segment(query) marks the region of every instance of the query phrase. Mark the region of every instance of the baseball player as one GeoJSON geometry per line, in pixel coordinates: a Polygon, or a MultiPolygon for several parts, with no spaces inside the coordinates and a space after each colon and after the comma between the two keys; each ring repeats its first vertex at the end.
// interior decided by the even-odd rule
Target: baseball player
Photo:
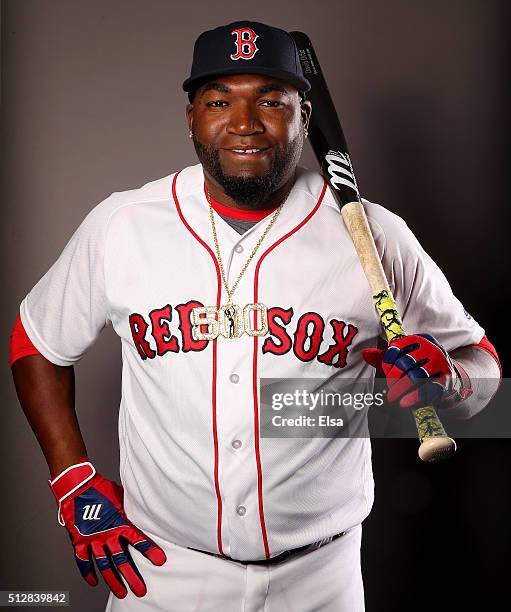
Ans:
{"type": "Polygon", "coordinates": [[[269,438],[261,436],[259,383],[262,378],[298,379],[339,377],[372,381],[377,366],[389,377],[389,401],[410,409],[433,399],[438,408],[466,418],[486,405],[491,395],[472,392],[476,377],[500,379],[498,358],[482,327],[464,311],[444,276],[401,218],[375,203],[363,200],[383,265],[409,335],[393,342],[386,350],[375,348],[383,335],[366,280],[334,200],[320,174],[298,166],[312,110],[305,96],[310,86],[302,73],[294,42],[287,32],[261,23],[240,21],[202,33],[196,42],[190,77],[182,84],[190,99],[185,112],[199,163],[132,190],[114,193],[89,212],[53,265],[22,301],[11,341],[11,364],[19,399],[49,464],[49,486],[58,504],[58,521],[70,534],[77,566],[88,584],[97,585],[99,571],[111,590],[106,609],[113,612],[149,611],[298,612],[359,612],[365,608],[360,563],[361,524],[371,510],[373,499],[370,440],[366,438],[269,438]],[[82,439],[74,410],[73,366],[110,324],[122,342],[122,394],[119,411],[120,485],[101,476],[82,439]]]}

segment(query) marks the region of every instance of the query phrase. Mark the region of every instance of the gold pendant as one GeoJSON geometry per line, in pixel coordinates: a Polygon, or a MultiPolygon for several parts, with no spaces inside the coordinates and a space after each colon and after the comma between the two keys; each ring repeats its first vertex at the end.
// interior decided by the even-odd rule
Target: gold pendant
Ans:
{"type": "Polygon", "coordinates": [[[217,311],[216,307],[213,306],[209,307],[196,307],[192,309],[191,314],[192,338],[197,341],[200,340],[213,340],[218,336],[219,330],[219,324],[217,320],[217,311]],[[201,331],[202,326],[206,326],[206,331],[201,331]]]}
{"type": "Polygon", "coordinates": [[[250,336],[265,336],[268,332],[268,322],[267,307],[261,303],[249,303],[244,307],[243,312],[245,328],[245,332],[250,336]]]}
{"type": "Polygon", "coordinates": [[[242,310],[238,305],[228,304],[220,308],[219,312],[220,332],[223,337],[230,339],[238,338],[244,333],[242,310]]]}
{"type": "Polygon", "coordinates": [[[234,304],[227,304],[218,309],[214,306],[193,308],[191,314],[192,336],[194,340],[214,340],[220,335],[228,339],[240,338],[244,333],[250,336],[265,336],[268,332],[268,322],[267,307],[261,303],[249,303],[242,308],[234,304]],[[201,330],[205,325],[206,331],[201,330]]]}

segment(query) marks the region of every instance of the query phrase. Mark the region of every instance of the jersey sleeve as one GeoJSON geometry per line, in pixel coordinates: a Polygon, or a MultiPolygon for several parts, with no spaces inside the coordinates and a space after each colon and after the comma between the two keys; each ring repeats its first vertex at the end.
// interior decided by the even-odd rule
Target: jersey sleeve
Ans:
{"type": "Polygon", "coordinates": [[[407,334],[430,333],[449,351],[460,347],[479,343],[485,334],[484,330],[465,309],[460,301],[454,294],[446,277],[438,266],[423,248],[404,220],[379,206],[370,203],[368,214],[371,226],[376,224],[375,233],[380,236],[378,249],[382,255],[382,263],[391,289],[393,293],[407,334]]]}
{"type": "Polygon", "coordinates": [[[75,364],[96,340],[100,332],[109,322],[108,308],[105,288],[104,271],[105,237],[107,229],[107,219],[104,206],[99,205],[90,212],[71,237],[57,260],[25,297],[20,306],[20,317],[26,332],[32,343],[43,356],[56,365],[67,366],[75,364]]]}

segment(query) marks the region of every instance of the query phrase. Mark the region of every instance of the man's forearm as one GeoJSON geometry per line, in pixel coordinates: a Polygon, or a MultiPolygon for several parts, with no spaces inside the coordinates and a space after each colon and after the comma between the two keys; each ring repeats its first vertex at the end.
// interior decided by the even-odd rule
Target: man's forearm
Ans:
{"type": "Polygon", "coordinates": [[[86,448],[79,427],[75,410],[75,387],[74,370],[72,366],[64,367],[55,365],[41,355],[31,355],[19,359],[13,363],[12,371],[18,397],[25,414],[45,456],[52,478],[87,454],[86,448]]]}
{"type": "Polygon", "coordinates": [[[461,402],[453,406],[446,405],[441,407],[449,411],[449,415],[462,419],[470,418],[482,410],[489,402],[499,387],[501,375],[499,367],[494,357],[484,350],[473,346],[459,348],[449,353],[455,365],[461,365],[470,379],[471,395],[461,402]]]}

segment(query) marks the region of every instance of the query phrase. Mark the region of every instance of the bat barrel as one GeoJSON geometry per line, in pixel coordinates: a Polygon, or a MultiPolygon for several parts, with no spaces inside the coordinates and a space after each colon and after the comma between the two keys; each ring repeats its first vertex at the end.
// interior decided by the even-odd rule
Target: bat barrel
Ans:
{"type": "MultiPolygon", "coordinates": [[[[391,292],[370,230],[362,203],[343,131],[336,110],[317,57],[311,42],[307,35],[301,32],[290,32],[296,44],[303,73],[311,85],[311,90],[306,94],[312,105],[312,114],[309,129],[309,139],[324,176],[338,205],[353,242],[363,269],[371,287],[376,308],[389,342],[405,334],[399,314],[391,292]]],[[[418,409],[413,412],[420,442],[419,455],[422,460],[432,462],[448,457],[456,451],[456,443],[446,434],[433,406],[426,406],[418,409]]]]}
{"type": "Polygon", "coordinates": [[[311,84],[311,89],[307,94],[307,99],[311,102],[313,119],[310,123],[309,130],[309,139],[324,176],[328,178],[333,192],[340,209],[347,203],[361,201],[345,137],[335,109],[334,105],[318,60],[311,42],[307,35],[301,32],[290,32],[297,46],[300,61],[304,75],[311,84]]]}

